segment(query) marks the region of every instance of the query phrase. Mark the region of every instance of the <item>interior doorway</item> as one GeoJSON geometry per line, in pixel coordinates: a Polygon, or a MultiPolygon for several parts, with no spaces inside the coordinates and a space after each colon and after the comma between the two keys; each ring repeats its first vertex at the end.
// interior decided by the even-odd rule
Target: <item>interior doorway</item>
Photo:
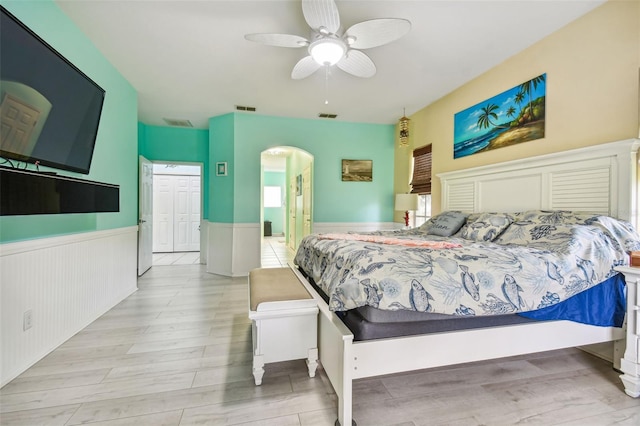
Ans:
{"type": "Polygon", "coordinates": [[[202,173],[201,164],[154,163],[153,168],[153,265],[172,265],[200,263],[201,200],[202,200],[201,187],[202,173]]]}
{"type": "Polygon", "coordinates": [[[303,237],[312,232],[313,202],[313,156],[301,149],[285,146],[279,146],[264,151],[261,156],[261,220],[263,227],[261,250],[261,267],[283,267],[292,261],[298,246],[303,237]]]}

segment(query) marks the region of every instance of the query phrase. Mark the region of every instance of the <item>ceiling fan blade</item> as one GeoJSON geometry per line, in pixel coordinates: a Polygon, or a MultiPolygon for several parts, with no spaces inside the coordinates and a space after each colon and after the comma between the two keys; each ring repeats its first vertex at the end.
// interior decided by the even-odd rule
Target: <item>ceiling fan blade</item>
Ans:
{"type": "Polygon", "coordinates": [[[318,70],[321,66],[310,56],[306,56],[299,61],[294,67],[290,76],[294,79],[303,79],[309,76],[318,70]]]}
{"type": "Polygon", "coordinates": [[[256,34],[249,34],[245,35],[245,39],[251,41],[271,46],[296,48],[309,46],[309,41],[301,36],[285,34],[270,34],[258,33],[256,34]]]}
{"type": "Polygon", "coordinates": [[[340,19],[338,10],[334,0],[302,0],[302,10],[306,21],[311,28],[319,32],[320,28],[323,27],[330,33],[336,33],[340,27],[340,19]]]}
{"type": "Polygon", "coordinates": [[[356,50],[350,49],[342,60],[337,63],[337,66],[342,70],[357,77],[366,78],[373,77],[376,73],[376,67],[372,60],[363,52],[356,50]]]}
{"type": "Polygon", "coordinates": [[[384,18],[380,19],[375,19],[361,22],[350,27],[345,33],[345,39],[351,48],[360,49],[368,49],[386,44],[396,40],[407,34],[411,28],[411,22],[405,19],[393,18],[384,18]],[[354,42],[348,43],[351,37],[355,38],[354,42]]]}

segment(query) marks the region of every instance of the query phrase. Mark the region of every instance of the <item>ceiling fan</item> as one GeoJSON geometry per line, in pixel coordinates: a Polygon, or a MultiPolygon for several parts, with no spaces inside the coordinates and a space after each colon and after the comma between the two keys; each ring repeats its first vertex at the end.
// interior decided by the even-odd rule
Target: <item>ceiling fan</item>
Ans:
{"type": "Polygon", "coordinates": [[[397,18],[382,18],[365,21],[355,24],[340,34],[340,19],[338,10],[334,0],[302,0],[302,9],[305,20],[311,28],[311,34],[309,39],[300,36],[287,34],[267,34],[261,33],[244,35],[247,40],[273,46],[293,48],[307,47],[309,55],[301,59],[294,67],[291,74],[292,79],[304,79],[323,67],[336,65],[342,70],[357,77],[366,78],[372,77],[376,72],[376,67],[372,60],[359,49],[367,49],[387,44],[404,36],[412,28],[409,20],[397,18]]]}

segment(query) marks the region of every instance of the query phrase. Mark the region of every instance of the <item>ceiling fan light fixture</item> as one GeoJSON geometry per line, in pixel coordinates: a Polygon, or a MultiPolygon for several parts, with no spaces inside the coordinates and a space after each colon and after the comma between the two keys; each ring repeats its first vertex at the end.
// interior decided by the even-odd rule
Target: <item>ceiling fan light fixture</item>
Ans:
{"type": "Polygon", "coordinates": [[[343,58],[347,49],[345,44],[342,40],[335,38],[322,38],[313,42],[309,47],[309,53],[316,62],[321,65],[328,65],[330,66],[334,65],[343,58]]]}

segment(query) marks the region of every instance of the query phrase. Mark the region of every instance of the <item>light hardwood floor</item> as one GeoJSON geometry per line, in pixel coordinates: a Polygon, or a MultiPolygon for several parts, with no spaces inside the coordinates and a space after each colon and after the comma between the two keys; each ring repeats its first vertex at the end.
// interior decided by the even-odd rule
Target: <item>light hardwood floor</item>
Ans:
{"type": "MultiPolygon", "coordinates": [[[[251,372],[250,322],[247,317],[247,285],[245,277],[234,279],[207,274],[201,265],[155,266],[139,280],[139,290],[0,390],[0,424],[5,425],[126,425],[149,426],[207,424],[216,425],[333,425],[336,415],[336,398],[322,370],[311,380],[303,360],[267,365],[263,385],[255,387],[251,372]]],[[[359,425],[501,425],[525,424],[546,425],[640,425],[640,400],[626,396],[616,373],[609,364],[580,351],[572,349],[361,380],[354,385],[354,417],[359,425]]]]}

